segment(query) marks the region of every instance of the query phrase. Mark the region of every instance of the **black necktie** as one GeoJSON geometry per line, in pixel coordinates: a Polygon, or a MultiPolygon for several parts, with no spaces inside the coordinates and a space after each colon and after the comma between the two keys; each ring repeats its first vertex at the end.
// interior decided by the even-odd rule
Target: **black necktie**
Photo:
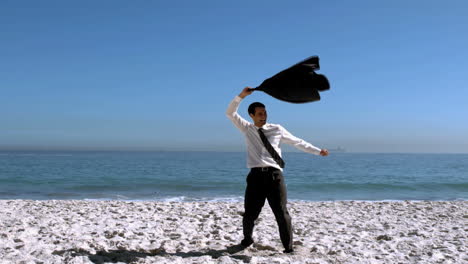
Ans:
{"type": "Polygon", "coordinates": [[[258,132],[263,143],[265,147],[273,158],[278,164],[283,169],[285,164],[283,160],[276,151],[270,143],[264,134],[261,127],[260,129],[259,127],[258,132]]]}

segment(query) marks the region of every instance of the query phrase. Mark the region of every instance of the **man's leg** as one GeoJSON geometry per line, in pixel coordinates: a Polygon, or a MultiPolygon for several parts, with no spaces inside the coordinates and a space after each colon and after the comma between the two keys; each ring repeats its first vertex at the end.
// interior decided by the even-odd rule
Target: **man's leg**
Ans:
{"type": "Polygon", "coordinates": [[[286,252],[292,252],[292,245],[293,239],[291,219],[286,206],[287,202],[287,192],[286,187],[284,182],[284,178],[281,171],[274,171],[272,177],[273,175],[273,181],[267,197],[278,224],[280,235],[281,240],[286,252]]]}
{"type": "Polygon", "coordinates": [[[258,217],[264,204],[266,199],[264,190],[263,185],[263,176],[259,173],[255,173],[251,171],[247,177],[247,185],[245,195],[245,199],[244,203],[245,211],[243,218],[243,229],[244,239],[241,245],[248,246],[253,243],[252,235],[255,221],[258,217]]]}

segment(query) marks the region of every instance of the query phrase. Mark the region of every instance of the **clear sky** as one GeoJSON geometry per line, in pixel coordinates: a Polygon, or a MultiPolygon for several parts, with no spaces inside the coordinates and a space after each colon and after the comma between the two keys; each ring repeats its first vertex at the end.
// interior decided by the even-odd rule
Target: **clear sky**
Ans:
{"type": "Polygon", "coordinates": [[[468,1],[460,0],[446,1],[421,0],[367,1],[146,1],[48,1],[2,0],[0,7],[0,149],[36,148],[47,149],[236,150],[244,150],[243,137],[224,115],[229,101],[246,86],[257,86],[265,79],[311,55],[320,55],[321,73],[330,78],[331,90],[321,93],[322,101],[305,104],[292,104],[276,100],[262,92],[256,92],[241,103],[240,112],[247,119],[246,108],[253,100],[266,103],[270,123],[280,123],[295,135],[321,147],[334,148],[340,146],[355,152],[468,152],[468,1]]]}

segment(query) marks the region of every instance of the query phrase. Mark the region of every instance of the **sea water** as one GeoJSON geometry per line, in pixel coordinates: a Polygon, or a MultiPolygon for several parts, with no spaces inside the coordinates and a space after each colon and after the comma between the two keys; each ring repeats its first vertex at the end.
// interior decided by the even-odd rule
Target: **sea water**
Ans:
{"type": "MultiPolygon", "coordinates": [[[[0,152],[0,199],[56,199],[182,201],[242,201],[246,184],[245,179],[248,172],[246,165],[246,154],[241,152],[89,152],[21,151],[7,152],[0,152]]],[[[399,154],[365,153],[332,153],[327,158],[304,153],[282,153],[287,166],[283,171],[287,187],[289,200],[324,201],[351,200],[367,200],[371,201],[392,200],[468,200],[468,154],[399,154]]]]}

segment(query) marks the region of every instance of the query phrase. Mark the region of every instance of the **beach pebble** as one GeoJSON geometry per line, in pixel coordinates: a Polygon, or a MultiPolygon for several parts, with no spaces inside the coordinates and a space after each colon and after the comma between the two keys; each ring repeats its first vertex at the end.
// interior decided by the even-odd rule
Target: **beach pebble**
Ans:
{"type": "Polygon", "coordinates": [[[381,235],[376,238],[378,240],[382,240],[389,241],[393,239],[390,237],[391,236],[386,235],[381,235]]]}

